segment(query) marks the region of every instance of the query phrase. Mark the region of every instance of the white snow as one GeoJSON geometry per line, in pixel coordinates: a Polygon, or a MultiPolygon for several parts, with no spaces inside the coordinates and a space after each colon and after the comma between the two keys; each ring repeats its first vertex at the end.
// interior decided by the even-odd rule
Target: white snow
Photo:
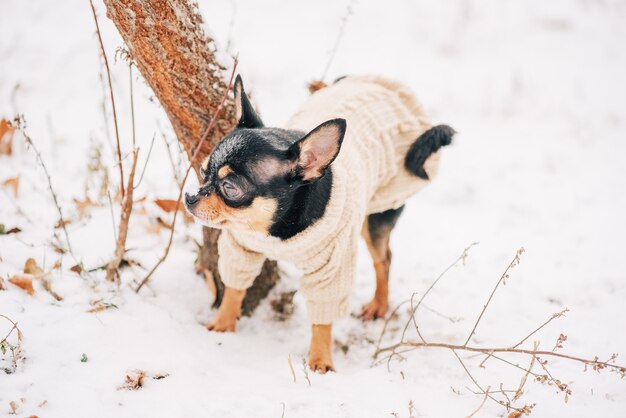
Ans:
{"type": "MultiPolygon", "coordinates": [[[[624,270],[626,191],[626,94],[625,3],[617,0],[541,1],[360,1],[351,3],[352,13],[327,79],[346,74],[377,72],[403,80],[415,89],[435,123],[450,123],[459,133],[454,146],[445,149],[440,174],[428,189],[411,199],[392,240],[391,306],[423,291],[471,243],[478,240],[465,265],[451,270],[425,301],[429,308],[463,320],[453,323],[425,309],[418,314],[422,332],[432,341],[463,343],[492,288],[519,246],[527,250],[504,287],[499,288],[472,340],[476,346],[513,345],[555,312],[569,307],[568,315],[551,323],[533,338],[550,351],[560,332],[569,336],[562,352],[589,357],[626,353],[626,276],[624,270]]],[[[0,295],[0,312],[16,321],[24,335],[24,359],[14,374],[0,374],[0,416],[9,415],[14,400],[19,417],[131,417],[239,417],[360,417],[409,416],[409,402],[414,402],[414,417],[467,417],[483,400],[450,351],[429,348],[406,354],[406,360],[370,367],[383,322],[364,323],[352,317],[335,323],[335,339],[350,346],[346,355],[335,345],[336,375],[304,374],[301,361],[307,356],[309,332],[302,298],[296,293],[296,311],[288,321],[276,321],[267,300],[252,317],[242,319],[235,334],[213,334],[202,327],[213,315],[211,294],[192,268],[200,227],[179,222],[171,255],[139,296],[130,287],[146,273],[139,266],[124,270],[121,288],[105,283],[101,270],[86,281],[68,269],[75,263],[70,256],[55,253],[51,244],[58,218],[44,175],[32,152],[18,136],[13,156],[0,156],[0,180],[20,176],[19,197],[0,187],[0,223],[24,230],[16,235],[0,235],[0,278],[20,273],[29,256],[47,269],[60,259],[63,267],[50,275],[53,287],[65,300],[57,302],[37,283],[34,297],[11,284],[0,295]],[[136,391],[120,390],[127,372],[136,369],[147,372],[145,386],[136,391]],[[118,306],[95,314],[86,311],[99,299],[118,306]],[[291,357],[296,374],[294,383],[287,358],[291,357]],[[168,374],[158,381],[150,376],[168,374]]],[[[0,14],[0,118],[25,114],[28,133],[41,151],[67,219],[72,248],[88,268],[108,262],[115,247],[111,215],[106,199],[81,222],[72,199],[85,199],[85,182],[98,183],[87,171],[89,149],[99,148],[113,186],[118,182],[109,103],[106,99],[108,127],[102,111],[105,90],[94,24],[88,2],[4,0],[0,14]]],[[[266,123],[279,126],[307,95],[306,82],[321,77],[349,2],[327,0],[314,2],[205,0],[199,3],[207,28],[240,59],[240,71],[266,123]]],[[[176,142],[165,115],[135,71],[136,120],[141,169],[154,134],[154,149],[136,197],[147,199],[137,205],[128,240],[129,256],[150,268],[164,249],[168,233],[147,231],[157,216],[171,220],[152,203],[155,198],[175,198],[177,189],[161,134],[165,134],[176,158],[176,142]]],[[[536,403],[533,417],[621,416],[626,406],[626,385],[615,373],[583,371],[580,364],[550,360],[550,371],[574,391],[567,404],[555,389],[529,380],[518,405],[536,403]]],[[[98,1],[100,23],[113,72],[124,155],[131,151],[128,67],[123,61],[113,62],[114,50],[123,43],[98,1]]],[[[481,386],[517,388],[522,372],[492,359],[479,369],[481,357],[462,355],[481,386]]],[[[354,313],[371,297],[375,279],[363,246],[352,301],[354,313]]],[[[477,416],[506,416],[503,408],[488,400],[477,416]]],[[[383,344],[395,342],[408,314],[404,309],[383,344]]],[[[297,288],[297,277],[289,272],[274,293],[297,288]]],[[[0,317],[0,339],[11,328],[0,317]]],[[[525,367],[530,359],[510,356],[510,360],[525,367]]],[[[87,192],[94,200],[98,192],[93,183],[87,192]]],[[[0,357],[0,366],[8,365],[8,355],[0,357]]]]}

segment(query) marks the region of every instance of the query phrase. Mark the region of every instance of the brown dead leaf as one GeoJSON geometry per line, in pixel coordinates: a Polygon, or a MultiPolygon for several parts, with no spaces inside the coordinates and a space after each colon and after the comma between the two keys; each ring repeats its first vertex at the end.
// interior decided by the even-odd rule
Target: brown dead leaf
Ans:
{"type": "Polygon", "coordinates": [[[9,278],[9,282],[19,287],[25,291],[30,295],[34,295],[35,292],[32,284],[33,276],[29,275],[15,275],[9,278]]]}
{"type": "Polygon", "coordinates": [[[24,273],[27,274],[35,276],[35,278],[39,278],[44,276],[45,274],[44,270],[39,267],[36,261],[32,258],[28,258],[25,263],[24,269],[24,273]]]}
{"type": "Polygon", "coordinates": [[[0,121],[0,155],[12,155],[12,147],[13,135],[15,130],[7,120],[3,118],[0,121]]]}
{"type": "Polygon", "coordinates": [[[4,187],[9,188],[13,191],[14,197],[18,197],[19,183],[19,176],[14,177],[10,178],[4,180],[1,185],[4,187]]]}
{"type": "Polygon", "coordinates": [[[87,311],[89,313],[94,313],[103,311],[107,309],[107,307],[106,306],[102,304],[99,304],[92,308],[87,311]]]}
{"type": "MultiPolygon", "coordinates": [[[[0,235],[5,235],[14,234],[18,234],[16,233],[21,232],[23,231],[19,228],[17,227],[14,227],[8,230],[7,231],[6,226],[3,225],[5,224],[0,224],[0,235]]],[[[0,261],[2,261],[1,258],[0,261]]]]}
{"type": "Polygon", "coordinates": [[[7,290],[6,284],[3,278],[1,276],[0,278],[0,291],[7,290]]]}
{"type": "Polygon", "coordinates": [[[58,229],[70,224],[72,222],[71,220],[59,219],[55,225],[54,224],[54,229],[58,229]]]}
{"type": "Polygon", "coordinates": [[[16,414],[18,409],[17,403],[15,401],[11,401],[10,400],[9,405],[11,409],[13,414],[16,414]]]}
{"type": "Polygon", "coordinates": [[[134,370],[126,374],[126,380],[124,384],[121,388],[131,390],[136,390],[142,387],[144,383],[145,372],[141,370],[134,370]]]}
{"type": "Polygon", "coordinates": [[[65,254],[66,252],[67,251],[58,244],[54,242],[50,244],[51,245],[54,251],[59,254],[65,254]]]}
{"type": "Polygon", "coordinates": [[[77,273],[79,276],[82,273],[83,269],[81,266],[81,265],[78,264],[73,266],[70,269],[70,271],[77,273]]]}
{"type": "Polygon", "coordinates": [[[327,87],[328,86],[324,81],[318,80],[314,80],[308,83],[308,89],[311,95],[317,91],[327,87]]]}
{"type": "MultiPolygon", "coordinates": [[[[177,200],[163,199],[157,199],[153,202],[165,212],[169,213],[173,212],[177,210],[182,212],[185,224],[190,224],[194,222],[193,217],[185,211],[183,209],[182,201],[177,207],[177,200]]],[[[161,225],[170,230],[170,225],[161,225]]],[[[161,219],[157,217],[157,221],[161,222],[161,219]]]]}
{"type": "Polygon", "coordinates": [[[518,411],[512,411],[508,416],[507,418],[520,418],[522,416],[522,412],[518,411]]]}
{"type": "Polygon", "coordinates": [[[86,199],[81,200],[77,199],[73,199],[75,205],[78,211],[79,215],[79,219],[84,219],[89,213],[89,209],[94,206],[95,206],[94,202],[91,201],[89,197],[84,198],[86,199]]]}
{"type": "Polygon", "coordinates": [[[177,205],[178,200],[161,199],[157,199],[153,202],[164,211],[169,213],[174,211],[178,209],[179,211],[183,205],[179,204],[177,205]]]}

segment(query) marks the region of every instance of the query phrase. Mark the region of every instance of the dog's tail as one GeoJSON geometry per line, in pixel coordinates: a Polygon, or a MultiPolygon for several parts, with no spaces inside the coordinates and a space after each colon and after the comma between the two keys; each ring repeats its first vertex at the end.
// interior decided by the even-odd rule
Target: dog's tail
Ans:
{"type": "Polygon", "coordinates": [[[443,146],[450,145],[453,137],[456,131],[448,125],[437,125],[423,133],[410,147],[405,158],[405,168],[410,172],[423,179],[428,180],[429,178],[424,168],[424,163],[429,156],[437,151],[443,146]]]}

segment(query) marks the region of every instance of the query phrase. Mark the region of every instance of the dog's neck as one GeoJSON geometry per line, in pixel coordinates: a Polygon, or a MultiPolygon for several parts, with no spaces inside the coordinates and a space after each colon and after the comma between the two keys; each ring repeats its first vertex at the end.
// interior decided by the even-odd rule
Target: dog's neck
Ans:
{"type": "Polygon", "coordinates": [[[285,240],[296,235],[312,225],[323,216],[330,199],[333,179],[332,170],[328,169],[325,175],[321,178],[313,183],[302,185],[290,196],[286,198],[281,202],[275,216],[274,222],[269,231],[271,235],[285,240]]]}

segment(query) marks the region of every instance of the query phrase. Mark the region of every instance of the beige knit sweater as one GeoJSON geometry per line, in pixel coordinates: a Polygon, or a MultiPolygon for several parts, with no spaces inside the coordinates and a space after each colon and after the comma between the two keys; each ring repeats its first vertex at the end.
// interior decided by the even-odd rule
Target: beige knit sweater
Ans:
{"type": "MultiPolygon", "coordinates": [[[[226,286],[237,289],[247,289],[259,273],[265,258],[292,262],[304,272],[299,288],[307,300],[308,317],[312,324],[327,324],[349,312],[348,297],[354,280],[358,238],[366,215],[400,207],[407,198],[425,186],[428,182],[409,173],[404,167],[404,159],[409,147],[430,125],[424,118],[422,108],[412,93],[400,83],[376,76],[351,76],[313,94],[287,124],[287,128],[308,132],[326,120],[339,117],[347,119],[347,130],[340,153],[331,166],[333,177],[331,196],[323,217],[308,228],[295,236],[286,240],[258,233],[229,230],[223,231],[218,242],[220,275],[226,286]]],[[[434,153],[426,162],[425,168],[430,178],[434,177],[439,157],[434,153]]]]}

